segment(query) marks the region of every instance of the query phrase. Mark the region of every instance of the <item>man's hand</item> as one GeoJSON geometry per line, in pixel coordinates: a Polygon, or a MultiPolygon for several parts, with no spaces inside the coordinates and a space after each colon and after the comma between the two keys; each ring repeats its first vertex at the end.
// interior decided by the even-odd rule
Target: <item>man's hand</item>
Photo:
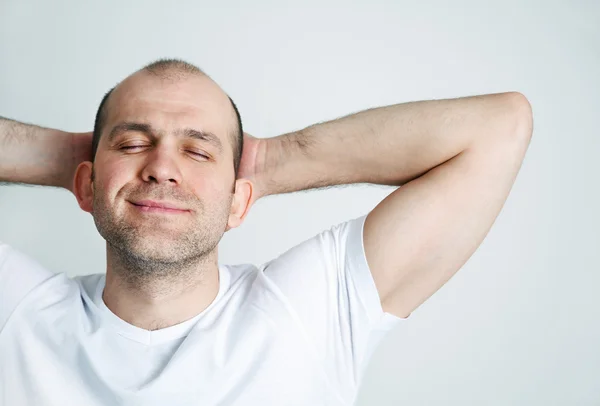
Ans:
{"type": "Polygon", "coordinates": [[[247,179],[251,181],[254,187],[253,190],[253,194],[250,205],[253,205],[255,201],[264,196],[265,196],[265,189],[260,179],[261,168],[263,168],[265,140],[254,137],[244,131],[243,149],[242,156],[239,168],[237,179],[247,179]]]}
{"type": "Polygon", "coordinates": [[[83,133],[72,133],[71,144],[72,158],[68,172],[68,177],[63,187],[70,191],[74,194],[73,185],[75,172],[80,163],[86,161],[92,161],[92,146],[93,132],[87,132],[83,133]]]}

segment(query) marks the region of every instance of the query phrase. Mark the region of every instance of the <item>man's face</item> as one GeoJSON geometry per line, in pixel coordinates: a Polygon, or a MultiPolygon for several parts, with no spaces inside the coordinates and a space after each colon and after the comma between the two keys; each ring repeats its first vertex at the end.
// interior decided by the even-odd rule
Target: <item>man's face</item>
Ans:
{"type": "Polygon", "coordinates": [[[232,191],[235,178],[233,167],[233,154],[229,136],[232,130],[235,117],[226,95],[209,78],[193,75],[174,80],[165,80],[144,72],[138,72],[121,83],[110,96],[107,118],[95,158],[93,190],[93,217],[100,234],[111,244],[132,259],[163,263],[172,263],[195,259],[210,253],[217,245],[226,229],[233,196],[232,191]],[[138,205],[142,200],[167,201],[185,210],[170,212],[151,210],[138,205]],[[193,133],[208,132],[213,134],[221,145],[192,137],[193,133]]]}

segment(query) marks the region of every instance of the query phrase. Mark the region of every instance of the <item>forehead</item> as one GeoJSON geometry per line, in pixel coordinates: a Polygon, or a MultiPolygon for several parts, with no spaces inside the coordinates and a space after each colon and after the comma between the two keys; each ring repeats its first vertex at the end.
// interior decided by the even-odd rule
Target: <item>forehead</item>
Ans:
{"type": "Polygon", "coordinates": [[[210,132],[219,137],[224,143],[227,139],[229,133],[233,130],[232,123],[234,113],[227,96],[218,85],[206,76],[189,74],[173,78],[162,78],[143,71],[130,76],[117,86],[110,98],[107,111],[107,119],[105,129],[109,131],[114,126],[124,122],[135,122],[148,124],[162,133],[174,133],[184,128],[210,132]]]}

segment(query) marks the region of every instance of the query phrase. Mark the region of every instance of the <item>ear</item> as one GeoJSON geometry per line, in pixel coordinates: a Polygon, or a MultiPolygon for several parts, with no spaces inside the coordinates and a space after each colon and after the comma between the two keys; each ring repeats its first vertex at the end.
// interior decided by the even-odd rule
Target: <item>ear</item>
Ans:
{"type": "Polygon", "coordinates": [[[257,199],[256,199],[254,186],[250,180],[242,178],[236,180],[235,191],[228,220],[227,226],[225,231],[229,231],[230,229],[238,227],[243,221],[248,213],[250,208],[257,199]]]}
{"type": "Polygon", "coordinates": [[[81,209],[92,214],[93,208],[93,182],[91,178],[92,173],[93,163],[89,161],[85,161],[80,163],[75,172],[73,187],[74,188],[73,192],[77,199],[79,205],[81,209]]]}

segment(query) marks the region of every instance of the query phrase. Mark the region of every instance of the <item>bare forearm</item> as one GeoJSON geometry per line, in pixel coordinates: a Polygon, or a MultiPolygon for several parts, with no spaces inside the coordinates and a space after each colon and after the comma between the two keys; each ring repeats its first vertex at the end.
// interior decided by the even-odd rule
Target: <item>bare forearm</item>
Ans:
{"type": "Polygon", "coordinates": [[[511,131],[515,128],[525,98],[518,93],[502,93],[453,99],[418,101],[370,109],[327,122],[310,126],[303,130],[264,140],[262,167],[260,176],[263,195],[275,194],[334,185],[356,183],[370,183],[400,186],[454,157],[479,140],[511,131]]]}
{"type": "Polygon", "coordinates": [[[73,133],[26,124],[12,120],[0,118],[0,182],[16,182],[50,186],[63,187],[70,190],[76,162],[76,154],[82,155],[73,145],[73,133]]]}

